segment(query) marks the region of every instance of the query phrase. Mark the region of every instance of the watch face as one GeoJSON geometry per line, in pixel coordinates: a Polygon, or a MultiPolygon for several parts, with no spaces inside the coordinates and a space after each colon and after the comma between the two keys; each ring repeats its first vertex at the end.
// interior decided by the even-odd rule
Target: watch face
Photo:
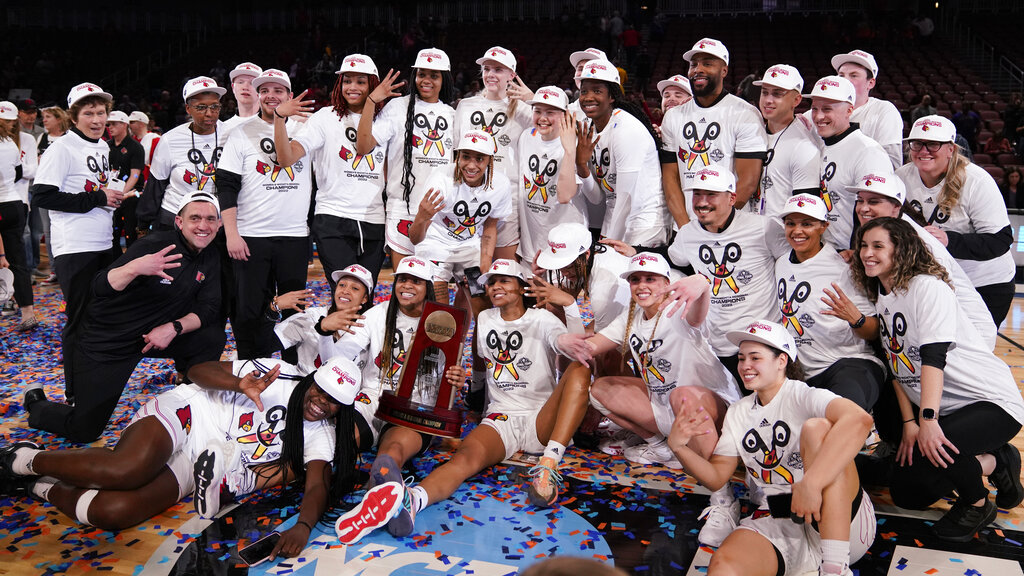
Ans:
{"type": "Polygon", "coordinates": [[[925,419],[932,420],[936,418],[935,409],[923,409],[921,412],[922,417],[925,419]]]}

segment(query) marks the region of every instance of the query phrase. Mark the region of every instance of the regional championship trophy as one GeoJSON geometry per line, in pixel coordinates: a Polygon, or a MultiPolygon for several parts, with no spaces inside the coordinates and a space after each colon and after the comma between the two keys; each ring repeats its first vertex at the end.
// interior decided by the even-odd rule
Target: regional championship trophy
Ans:
{"type": "Polygon", "coordinates": [[[376,416],[384,421],[428,434],[456,438],[461,436],[462,411],[454,407],[454,387],[448,384],[445,374],[448,368],[461,362],[468,316],[464,310],[427,300],[409,352],[402,368],[396,393],[382,391],[376,416]],[[429,406],[411,400],[420,364],[428,348],[438,348],[444,354],[444,366],[439,379],[435,405],[429,406]]]}

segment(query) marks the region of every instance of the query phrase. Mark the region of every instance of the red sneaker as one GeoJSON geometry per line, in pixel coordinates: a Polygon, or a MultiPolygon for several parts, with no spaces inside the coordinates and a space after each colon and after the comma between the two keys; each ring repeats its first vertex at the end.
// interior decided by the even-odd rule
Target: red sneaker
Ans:
{"type": "Polygon", "coordinates": [[[337,520],[335,528],[340,542],[347,545],[357,542],[364,536],[376,529],[386,525],[395,515],[402,505],[406,490],[401,482],[388,482],[378,485],[367,491],[362,500],[351,510],[343,515],[337,520]]]}

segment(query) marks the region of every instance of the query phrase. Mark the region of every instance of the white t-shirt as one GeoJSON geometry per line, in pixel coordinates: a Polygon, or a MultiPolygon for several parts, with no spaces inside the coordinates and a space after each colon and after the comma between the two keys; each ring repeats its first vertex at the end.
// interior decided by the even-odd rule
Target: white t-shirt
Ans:
{"type": "Polygon", "coordinates": [[[38,152],[37,141],[32,135],[25,132],[20,132],[20,143],[21,147],[20,156],[20,160],[22,168],[22,178],[13,184],[17,192],[20,200],[29,205],[29,188],[33,183],[38,167],[38,152]]]}
{"type": "Polygon", "coordinates": [[[154,157],[156,146],[161,136],[152,132],[147,132],[139,142],[144,151],[144,164],[148,166],[151,165],[154,157]]]}
{"type": "Polygon", "coordinates": [[[850,118],[851,122],[858,123],[862,132],[880,144],[887,153],[893,167],[897,168],[903,164],[902,146],[903,130],[903,120],[901,114],[894,104],[886,100],[869,97],[865,104],[853,110],[850,118]]]}
{"type": "MultiPolygon", "coordinates": [[[[907,190],[907,201],[921,210],[927,222],[945,231],[963,234],[984,233],[995,233],[1010,225],[1004,202],[998,187],[992,177],[982,168],[972,163],[967,164],[964,182],[960,192],[960,199],[951,214],[946,214],[938,205],[944,181],[931,188],[925,186],[915,165],[908,163],[895,172],[903,181],[907,190]]],[[[1016,269],[1012,253],[1008,251],[990,260],[977,260],[958,258],[958,262],[976,287],[1013,281],[1016,269]]]]}
{"type": "Polygon", "coordinates": [[[517,154],[518,143],[521,133],[532,125],[532,108],[523,102],[518,102],[513,117],[508,117],[509,98],[499,101],[486,99],[481,93],[471,97],[460,100],[455,111],[455,141],[459,141],[464,133],[470,130],[481,130],[491,135],[495,140],[494,165],[496,170],[505,174],[510,180],[515,181],[518,169],[517,154]]]}
{"type": "Polygon", "coordinates": [[[316,332],[315,326],[320,319],[328,315],[329,308],[325,306],[307,307],[303,312],[288,317],[275,326],[275,333],[285,350],[296,345],[299,373],[308,373],[316,370],[325,362],[336,356],[343,356],[357,362],[362,349],[343,337],[336,341],[333,335],[325,336],[316,332]]]}
{"type": "Polygon", "coordinates": [[[196,190],[202,190],[216,194],[215,174],[218,162],[228,137],[222,122],[218,121],[216,131],[207,135],[197,135],[191,129],[191,121],[166,132],[156,146],[150,170],[151,177],[160,180],[170,180],[165,190],[161,208],[173,214],[177,214],[186,195],[196,190]]]}
{"type": "Polygon", "coordinates": [[[559,352],[556,344],[559,336],[568,330],[552,313],[542,309],[528,308],[523,316],[513,321],[506,321],[501,318],[500,310],[492,308],[482,311],[478,316],[476,334],[478,355],[485,360],[489,402],[487,408],[488,413],[498,412],[512,416],[527,415],[543,406],[554,390],[557,382],[556,367],[556,358],[559,352]]]}
{"type": "Polygon", "coordinates": [[[628,347],[636,370],[647,386],[653,401],[667,404],[669,393],[678,386],[701,386],[714,392],[726,402],[731,403],[739,399],[740,395],[736,382],[726,367],[719,361],[709,342],[710,332],[707,322],[696,328],[677,314],[670,317],[663,313],[647,320],[643,308],[637,307],[630,324],[628,309],[599,333],[621,347],[624,339],[628,338],[628,347]],[[626,328],[628,323],[630,328],[627,335],[626,328]]]}
{"type": "Polygon", "coordinates": [[[228,139],[217,168],[241,176],[241,185],[237,200],[237,225],[239,234],[244,237],[308,237],[307,216],[311,199],[312,187],[309,164],[300,159],[291,166],[282,168],[277,162],[273,125],[255,116],[237,125],[228,139]]]}
{"type": "Polygon", "coordinates": [[[606,206],[600,232],[604,237],[622,240],[628,244],[647,244],[648,239],[668,230],[667,210],[662,185],[656,146],[654,141],[643,124],[629,113],[615,108],[608,123],[600,133],[590,164],[591,176],[594,180],[596,193],[603,197],[606,206]]]}
{"type": "Polygon", "coordinates": [[[785,128],[777,133],[767,135],[768,149],[759,189],[745,207],[750,211],[774,218],[784,210],[786,202],[796,190],[819,189],[819,172],[821,157],[820,140],[798,120],[794,120],[785,128]]]}
{"type": "Polygon", "coordinates": [[[4,139],[0,141],[0,202],[8,202],[21,200],[14,182],[16,175],[16,167],[22,165],[21,155],[21,151],[12,139],[4,139]]]}
{"type": "Polygon", "coordinates": [[[711,305],[707,320],[708,325],[714,327],[711,337],[712,347],[717,355],[722,357],[735,355],[739,349],[725,338],[728,331],[745,327],[752,321],[777,317],[776,287],[774,270],[776,257],[787,252],[788,246],[783,238],[780,225],[765,218],[745,211],[734,210],[731,222],[721,232],[713,233],[702,227],[695,218],[681,228],[667,253],[674,264],[681,267],[689,265],[711,284],[711,305]]]}
{"type": "Polygon", "coordinates": [[[445,208],[435,214],[428,227],[424,238],[416,247],[416,255],[433,261],[447,261],[450,253],[455,249],[466,250],[479,249],[485,222],[489,219],[502,220],[512,213],[512,204],[510,200],[511,186],[507,178],[496,172],[493,176],[491,188],[484,185],[473,188],[464,183],[448,183],[445,189],[444,198],[445,208]]]}
{"type": "Polygon", "coordinates": [[[856,194],[846,190],[846,186],[854,186],[864,175],[873,174],[883,176],[893,174],[892,166],[887,155],[878,143],[856,128],[842,134],[824,140],[825,145],[820,166],[820,191],[828,211],[829,226],[823,238],[839,250],[849,249],[854,228],[856,194]]]}
{"type": "MultiPolygon", "coordinates": [[[[562,223],[574,223],[587,224],[585,200],[579,192],[569,203],[561,204],[557,198],[557,179],[565,151],[558,137],[545,142],[535,128],[523,132],[519,138],[519,172],[510,177],[514,186],[522,184],[518,194],[519,200],[517,208],[519,213],[520,239],[518,253],[527,263],[531,263],[538,250],[546,248],[549,230],[562,223]]],[[[576,175],[575,180],[577,186],[583,183],[576,175]]],[[[574,158],[570,158],[568,162],[574,162],[574,158]]]]}
{"type": "Polygon", "coordinates": [[[921,394],[921,347],[928,343],[951,342],[943,372],[942,393],[939,409],[939,415],[947,415],[971,403],[987,401],[997,404],[1019,422],[1024,423],[1024,401],[1008,366],[980,343],[981,339],[956,302],[952,289],[938,278],[923,274],[912,278],[906,292],[897,291],[877,297],[876,308],[881,324],[880,337],[890,371],[913,403],[920,406],[921,394]]]}
{"type": "Polygon", "coordinates": [[[591,306],[594,316],[594,332],[600,332],[628,309],[631,298],[631,294],[628,282],[619,275],[628,269],[630,259],[611,249],[603,248],[594,254],[592,267],[589,279],[589,292],[591,306]]]}
{"type": "Polygon", "coordinates": [[[811,418],[824,418],[830,402],[840,397],[829,390],[811,387],[801,381],[787,379],[767,406],[761,405],[756,394],[752,394],[731,405],[726,414],[720,438],[715,448],[714,454],[740,459],[764,496],[771,496],[791,493],[793,484],[803,479],[804,465],[800,449],[801,430],[804,423],[811,418]]]}
{"type": "Polygon", "coordinates": [[[385,211],[383,198],[385,157],[387,143],[381,142],[367,155],[356,154],[357,130],[361,115],[351,111],[343,118],[339,118],[333,107],[325,107],[316,112],[306,121],[304,129],[294,138],[314,160],[318,189],[316,199],[315,214],[324,214],[376,224],[385,224],[385,211]]]}
{"type": "Polygon", "coordinates": [[[662,149],[676,155],[681,184],[685,192],[686,209],[691,220],[696,219],[692,207],[692,192],[686,190],[688,178],[698,171],[710,165],[718,165],[726,168],[735,174],[735,158],[750,154],[760,158],[769,147],[763,120],[757,108],[737,96],[723,92],[722,96],[710,107],[702,107],[695,98],[684,104],[673,108],[666,113],[661,124],[663,144],[662,149]]]}
{"type": "Polygon", "coordinates": [[[815,256],[803,262],[793,262],[789,253],[776,260],[775,271],[778,289],[777,294],[782,323],[794,338],[799,350],[799,358],[809,377],[818,375],[840,359],[853,358],[869,360],[881,366],[881,362],[873,355],[867,342],[856,336],[848,323],[841,318],[824,314],[822,310],[831,310],[821,299],[826,288],[835,293],[832,283],[836,283],[860,311],[867,316],[875,315],[874,306],[855,286],[850,277],[849,266],[830,245],[825,244],[815,256]]]}
{"type": "MultiPolygon", "coordinates": [[[[75,130],[71,130],[61,138],[53,142],[42,156],[35,180],[36,185],[56,186],[61,193],[74,194],[99,190],[108,184],[109,162],[108,158],[109,146],[102,140],[95,141],[86,140],[75,130]]],[[[104,207],[94,208],[84,213],[78,213],[50,210],[51,229],[50,236],[54,257],[76,253],[108,251],[112,244],[112,218],[113,208],[104,207]]]]}

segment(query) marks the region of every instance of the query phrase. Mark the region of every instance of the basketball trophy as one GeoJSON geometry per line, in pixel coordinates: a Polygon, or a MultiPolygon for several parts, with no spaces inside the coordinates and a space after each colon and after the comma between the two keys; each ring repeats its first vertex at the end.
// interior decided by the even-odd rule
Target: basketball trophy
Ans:
{"type": "MultiPolygon", "coordinates": [[[[376,416],[384,421],[428,434],[456,438],[461,436],[462,411],[454,407],[454,387],[448,384],[445,374],[448,368],[461,362],[467,324],[467,316],[464,310],[429,301],[425,305],[412,344],[400,373],[399,384],[395,393],[382,391],[376,416]],[[412,400],[414,386],[427,386],[432,384],[426,381],[416,382],[420,364],[426,351],[431,348],[438,348],[444,355],[444,366],[436,385],[437,389],[435,405],[430,406],[412,400]]],[[[431,398],[432,393],[418,395],[431,398]]]]}

